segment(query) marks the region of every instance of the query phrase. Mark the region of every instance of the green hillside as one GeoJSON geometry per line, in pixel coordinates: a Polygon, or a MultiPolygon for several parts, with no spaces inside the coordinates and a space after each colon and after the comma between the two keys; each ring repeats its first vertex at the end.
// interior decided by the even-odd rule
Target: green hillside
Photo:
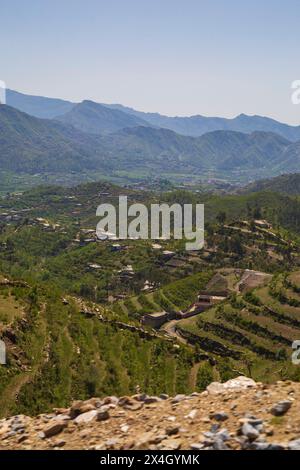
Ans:
{"type": "Polygon", "coordinates": [[[300,176],[299,172],[294,174],[285,174],[274,178],[257,181],[243,188],[243,192],[248,192],[269,191],[298,196],[300,193],[300,176]]]}
{"type": "Polygon", "coordinates": [[[271,381],[288,377],[298,381],[298,371],[290,364],[291,343],[300,332],[299,314],[300,310],[299,201],[295,198],[268,192],[224,196],[178,191],[163,193],[141,192],[118,187],[107,183],[91,183],[72,188],[54,187],[39,187],[21,194],[4,196],[0,202],[0,337],[7,343],[8,365],[0,368],[1,379],[0,394],[1,414],[15,413],[38,413],[54,406],[64,406],[74,399],[113,394],[121,395],[133,393],[137,387],[150,394],[186,392],[190,390],[203,390],[211,380],[224,380],[242,373],[271,381]],[[206,202],[206,237],[204,249],[191,253],[184,250],[184,241],[160,240],[155,245],[151,240],[97,241],[93,238],[97,221],[95,211],[100,202],[115,203],[118,196],[125,193],[131,202],[206,202]],[[231,293],[226,301],[194,317],[177,321],[173,315],[188,310],[216,273],[224,273],[231,293]],[[175,322],[154,331],[140,322],[144,314],[162,311],[172,314],[175,322]],[[261,271],[268,284],[238,292],[237,286],[247,269],[261,271]]]}
{"type": "Polygon", "coordinates": [[[211,353],[228,357],[233,369],[239,370],[260,380],[274,381],[278,379],[286,379],[299,380],[299,372],[297,367],[292,364],[291,358],[293,341],[299,339],[300,331],[300,298],[298,294],[299,286],[299,271],[289,275],[285,274],[274,276],[273,280],[265,287],[259,288],[252,291],[232,293],[229,300],[195,317],[178,322],[177,329],[185,338],[189,338],[203,349],[211,353]]]}
{"type": "MultiPolygon", "coordinates": [[[[93,172],[100,176],[112,179],[116,178],[146,180],[158,174],[174,181],[189,180],[191,174],[199,180],[204,177],[215,177],[236,182],[272,175],[277,175],[287,171],[295,171],[299,166],[300,151],[299,144],[293,143],[272,132],[254,132],[250,134],[225,130],[210,132],[198,137],[183,136],[168,129],[151,127],[135,116],[87,101],[73,107],[67,114],[59,116],[59,120],[40,119],[26,114],[6,105],[1,106],[0,115],[0,159],[1,171],[14,175],[22,175],[26,182],[34,186],[33,173],[43,182],[46,175],[53,182],[66,181],[69,185],[81,179],[93,178],[93,172]]],[[[0,173],[0,181],[5,182],[5,178],[0,173]]]]}
{"type": "Polygon", "coordinates": [[[50,292],[39,288],[8,286],[0,286],[0,333],[7,346],[8,364],[0,368],[0,393],[1,415],[9,413],[38,413],[50,409],[55,406],[65,406],[74,399],[113,394],[124,395],[135,392],[137,385],[152,395],[164,391],[171,394],[185,391],[191,367],[196,359],[187,348],[175,349],[172,342],[157,338],[145,339],[138,333],[127,331],[112,324],[104,324],[96,318],[86,317],[72,300],[67,306],[62,303],[59,291],[50,292]],[[20,301],[22,305],[22,315],[8,313],[20,301]],[[11,307],[7,310],[7,302],[10,297],[11,307]],[[5,323],[2,312],[4,308],[6,312],[5,323]]]}
{"type": "Polygon", "coordinates": [[[8,106],[2,105],[0,108],[0,159],[1,171],[10,171],[19,173],[48,172],[56,173],[73,171],[78,172],[83,169],[90,170],[95,168],[95,159],[101,158],[101,154],[97,153],[97,145],[96,137],[87,135],[71,127],[63,125],[52,120],[40,119],[28,115],[8,106]]]}

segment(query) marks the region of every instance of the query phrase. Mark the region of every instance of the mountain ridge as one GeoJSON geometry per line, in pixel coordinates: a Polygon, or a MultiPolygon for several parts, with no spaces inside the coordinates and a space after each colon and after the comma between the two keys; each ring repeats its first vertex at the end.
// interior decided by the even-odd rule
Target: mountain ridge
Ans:
{"type": "MultiPolygon", "coordinates": [[[[162,174],[179,173],[186,175],[212,171],[223,172],[229,179],[237,172],[242,172],[246,175],[257,174],[261,177],[296,171],[300,164],[300,142],[293,143],[275,133],[255,131],[251,134],[225,130],[219,130],[207,133],[199,137],[184,136],[168,129],[142,125],[134,126],[135,121],[131,122],[131,126],[101,134],[84,132],[71,124],[57,120],[42,119],[31,116],[7,105],[1,105],[0,110],[0,162],[2,170],[30,173],[37,172],[47,172],[99,170],[104,175],[109,175],[116,171],[134,172],[137,170],[147,174],[154,172],[162,174]]],[[[99,108],[101,121],[104,107],[90,102],[79,105],[80,118],[82,109],[96,113],[96,126],[98,126],[99,108]]],[[[127,120],[127,116],[122,114],[120,118],[127,120]]]]}
{"type": "Polygon", "coordinates": [[[146,121],[132,115],[127,114],[119,110],[112,110],[107,107],[89,100],[84,100],[84,101],[76,105],[69,111],[65,114],[54,117],[61,122],[72,126],[81,131],[98,135],[117,131],[121,129],[143,125],[148,125],[146,121]]]}
{"type": "MultiPolygon", "coordinates": [[[[250,133],[254,131],[260,131],[275,132],[285,138],[294,142],[300,139],[300,126],[293,126],[280,122],[268,117],[255,115],[249,116],[243,113],[233,118],[212,117],[204,116],[199,114],[192,116],[167,116],[157,113],[149,113],[141,111],[119,104],[110,104],[98,103],[92,102],[101,105],[113,111],[118,111],[143,121],[144,125],[166,128],[183,135],[196,137],[215,130],[231,130],[241,132],[250,133]]],[[[68,116],[62,117],[72,111],[79,103],[73,103],[65,100],[27,95],[11,90],[7,90],[7,104],[37,117],[48,118],[52,118],[67,119],[68,116]]],[[[84,100],[91,102],[91,100],[84,100]]]]}
{"type": "Polygon", "coordinates": [[[122,105],[103,105],[115,109],[119,109],[132,114],[141,118],[153,125],[159,127],[167,128],[183,135],[187,135],[196,137],[215,130],[229,130],[250,133],[256,131],[267,131],[277,133],[283,137],[293,141],[300,140],[300,126],[291,126],[268,117],[256,115],[251,116],[242,113],[233,118],[211,117],[201,115],[185,116],[184,117],[178,116],[171,117],[162,115],[158,113],[150,113],[138,111],[132,108],[126,107],[122,105]]]}
{"type": "Polygon", "coordinates": [[[66,100],[41,96],[29,95],[12,90],[8,89],[6,91],[6,101],[8,105],[13,107],[21,111],[31,115],[35,117],[49,119],[53,118],[60,114],[63,114],[70,110],[75,104],[66,100]]]}

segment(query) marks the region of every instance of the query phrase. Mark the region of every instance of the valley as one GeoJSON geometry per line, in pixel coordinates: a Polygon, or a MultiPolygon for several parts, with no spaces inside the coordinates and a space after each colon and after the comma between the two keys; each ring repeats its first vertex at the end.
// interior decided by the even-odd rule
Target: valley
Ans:
{"type": "Polygon", "coordinates": [[[28,188],[42,184],[53,184],[73,186],[82,182],[96,181],[102,179],[121,185],[131,184],[148,185],[160,179],[168,180],[177,186],[184,185],[233,185],[237,187],[261,179],[298,171],[300,158],[300,128],[287,125],[268,118],[242,115],[233,119],[211,118],[202,116],[180,117],[168,117],[153,113],[141,113],[126,107],[102,104],[87,100],[76,103],[42,97],[31,96],[7,90],[7,105],[0,105],[0,171],[1,193],[28,188]]]}
{"type": "Polygon", "coordinates": [[[241,195],[221,195],[180,190],[162,192],[121,188],[105,181],[80,185],[73,188],[46,186],[2,197],[0,206],[0,269],[3,279],[0,289],[0,311],[1,337],[7,345],[8,365],[1,367],[0,399],[2,416],[14,413],[37,414],[58,406],[64,407],[73,400],[110,394],[125,395],[140,390],[149,394],[166,393],[170,395],[204,390],[212,380],[225,381],[242,374],[269,382],[286,379],[299,380],[299,368],[291,363],[292,343],[299,335],[300,324],[299,275],[300,271],[298,197],[265,192],[251,192],[241,195]],[[99,202],[113,202],[124,192],[131,202],[204,202],[206,207],[206,239],[204,250],[189,252],[184,251],[184,240],[97,240],[95,232],[97,220],[95,213],[99,202]],[[219,299],[217,303],[203,307],[203,303],[214,299],[219,299]],[[163,324],[147,323],[153,317],[163,324]]]}

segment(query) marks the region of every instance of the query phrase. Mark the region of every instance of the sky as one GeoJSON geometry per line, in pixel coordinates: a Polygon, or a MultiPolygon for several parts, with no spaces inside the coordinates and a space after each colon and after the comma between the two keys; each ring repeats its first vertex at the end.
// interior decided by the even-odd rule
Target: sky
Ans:
{"type": "Polygon", "coordinates": [[[0,0],[0,46],[0,80],[4,80],[8,88],[31,94],[62,98],[77,102],[87,99],[105,103],[121,103],[139,110],[170,115],[201,115],[233,117],[241,113],[265,115],[295,125],[300,123],[300,105],[293,105],[291,99],[293,81],[300,80],[300,26],[300,0],[83,0],[0,0]]]}

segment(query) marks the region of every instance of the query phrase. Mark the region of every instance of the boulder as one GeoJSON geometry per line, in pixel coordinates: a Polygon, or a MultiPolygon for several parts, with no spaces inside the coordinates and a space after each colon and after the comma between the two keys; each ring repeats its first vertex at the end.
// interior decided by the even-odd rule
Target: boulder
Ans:
{"type": "Polygon", "coordinates": [[[95,406],[92,405],[88,403],[81,401],[75,401],[71,406],[69,414],[70,414],[71,419],[73,419],[75,418],[79,415],[95,409],[95,406]]]}
{"type": "Polygon", "coordinates": [[[296,439],[291,441],[288,443],[288,450],[300,450],[300,439],[296,439]]]}
{"type": "Polygon", "coordinates": [[[102,408],[94,410],[89,411],[85,413],[83,413],[77,416],[73,421],[77,424],[86,424],[92,421],[103,421],[108,419],[109,417],[109,413],[108,409],[104,406],[102,408]]]}
{"type": "Polygon", "coordinates": [[[176,426],[171,426],[167,427],[165,431],[168,436],[174,435],[179,433],[179,428],[180,430],[179,426],[174,425],[176,426]]]}
{"type": "Polygon", "coordinates": [[[68,424],[64,421],[60,421],[54,420],[56,421],[51,422],[42,430],[42,434],[41,437],[48,438],[49,438],[60,433],[67,425],[68,424]]]}
{"type": "Polygon", "coordinates": [[[271,413],[275,416],[282,416],[287,413],[287,411],[291,408],[292,404],[293,403],[289,400],[283,400],[274,405],[271,409],[271,413]]]}
{"type": "Polygon", "coordinates": [[[166,394],[163,393],[159,395],[159,398],[162,400],[166,400],[170,397],[168,396],[170,395],[166,394]]]}
{"type": "Polygon", "coordinates": [[[242,434],[246,437],[251,441],[252,441],[258,438],[259,436],[259,432],[255,427],[248,423],[244,423],[241,430],[242,434]]]}
{"type": "Polygon", "coordinates": [[[257,386],[256,382],[252,379],[244,376],[241,376],[234,379],[232,379],[224,383],[217,382],[213,382],[206,388],[207,392],[211,394],[215,394],[222,393],[226,391],[238,391],[247,389],[252,387],[256,387],[257,386]]]}
{"type": "Polygon", "coordinates": [[[96,421],[104,421],[110,418],[109,411],[104,407],[103,407],[97,411],[96,421]]]}
{"type": "Polygon", "coordinates": [[[186,395],[182,394],[179,394],[175,396],[171,401],[173,403],[178,403],[182,401],[186,398],[186,395]]]}
{"type": "Polygon", "coordinates": [[[162,399],[158,397],[154,396],[149,396],[144,399],[144,403],[146,404],[150,404],[157,403],[161,401],[162,401],[162,399]]]}
{"type": "Polygon", "coordinates": [[[228,414],[222,411],[220,412],[214,413],[212,417],[214,419],[217,421],[225,421],[229,418],[228,414]]]}
{"type": "Polygon", "coordinates": [[[95,420],[98,412],[97,410],[92,410],[85,413],[79,414],[74,420],[74,421],[76,424],[80,424],[84,423],[85,424],[95,420]]]}

